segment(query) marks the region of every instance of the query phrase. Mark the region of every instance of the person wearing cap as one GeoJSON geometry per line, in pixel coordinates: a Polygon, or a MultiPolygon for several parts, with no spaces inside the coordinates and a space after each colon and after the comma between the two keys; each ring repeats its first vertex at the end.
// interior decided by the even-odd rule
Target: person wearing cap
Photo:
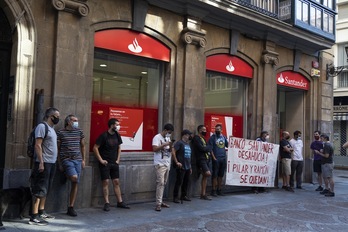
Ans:
{"type": "Polygon", "coordinates": [[[176,169],[176,179],[173,196],[174,197],[173,202],[175,203],[179,203],[179,190],[181,186],[181,193],[180,197],[181,203],[184,201],[192,201],[188,196],[188,189],[190,178],[191,173],[192,175],[191,158],[191,150],[189,142],[191,138],[192,132],[186,129],[181,132],[181,140],[177,141],[174,145],[174,149],[172,151],[172,156],[173,164],[176,169]]]}
{"type": "Polygon", "coordinates": [[[208,142],[208,143],[212,148],[212,191],[211,196],[223,195],[222,190],[222,180],[224,176],[227,165],[226,153],[226,149],[228,146],[228,141],[226,137],[222,134],[222,125],[218,123],[215,127],[215,132],[210,138],[208,142]]]}

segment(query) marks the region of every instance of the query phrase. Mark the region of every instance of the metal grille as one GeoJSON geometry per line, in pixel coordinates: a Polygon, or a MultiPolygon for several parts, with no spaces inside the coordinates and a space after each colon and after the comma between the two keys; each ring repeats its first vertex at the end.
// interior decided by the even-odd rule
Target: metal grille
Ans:
{"type": "Polygon", "coordinates": [[[333,130],[333,136],[334,152],[335,156],[347,156],[347,149],[342,148],[342,146],[347,140],[348,142],[348,131],[347,127],[348,123],[348,113],[343,114],[339,114],[338,116],[337,112],[335,115],[334,113],[333,130]]]}

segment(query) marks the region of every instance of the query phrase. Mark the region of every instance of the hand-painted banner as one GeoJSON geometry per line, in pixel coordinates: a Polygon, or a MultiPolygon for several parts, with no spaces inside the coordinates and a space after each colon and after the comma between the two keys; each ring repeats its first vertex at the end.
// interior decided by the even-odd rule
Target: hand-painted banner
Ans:
{"type": "Polygon", "coordinates": [[[277,161],[279,149],[279,145],[265,142],[261,142],[253,140],[244,139],[244,138],[229,137],[228,157],[226,179],[226,185],[249,186],[270,187],[274,187],[274,183],[277,161]]]}

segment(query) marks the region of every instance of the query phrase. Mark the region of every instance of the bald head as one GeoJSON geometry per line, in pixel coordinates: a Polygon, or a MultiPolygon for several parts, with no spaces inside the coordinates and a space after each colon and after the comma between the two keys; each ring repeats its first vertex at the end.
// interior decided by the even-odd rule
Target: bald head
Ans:
{"type": "Polygon", "coordinates": [[[290,137],[290,135],[288,131],[283,131],[282,134],[283,139],[284,139],[288,140],[290,137]]]}

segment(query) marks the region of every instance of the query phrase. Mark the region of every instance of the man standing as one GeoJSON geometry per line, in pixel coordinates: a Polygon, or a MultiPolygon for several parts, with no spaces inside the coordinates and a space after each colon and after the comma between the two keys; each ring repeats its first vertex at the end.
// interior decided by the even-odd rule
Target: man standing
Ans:
{"type": "Polygon", "coordinates": [[[168,123],[164,127],[161,133],[156,134],[152,141],[152,145],[154,153],[154,164],[156,172],[156,205],[155,210],[160,212],[162,207],[167,208],[171,207],[163,202],[163,194],[164,190],[168,177],[170,168],[171,156],[171,148],[172,144],[171,139],[171,135],[174,130],[173,125],[168,123]]]}
{"type": "Polygon", "coordinates": [[[208,142],[208,143],[212,148],[212,154],[211,152],[212,158],[212,196],[223,195],[222,190],[222,180],[225,173],[226,168],[227,164],[226,155],[226,148],[228,147],[228,143],[227,139],[222,133],[222,125],[218,123],[215,127],[215,132],[210,138],[208,142]]]}
{"type": "Polygon", "coordinates": [[[303,161],[303,143],[301,137],[301,132],[297,130],[297,131],[294,132],[294,138],[290,140],[290,143],[293,149],[291,165],[291,168],[290,185],[292,189],[294,186],[294,181],[295,171],[296,173],[296,188],[298,189],[302,189],[302,181],[303,161]]]}
{"type": "Polygon", "coordinates": [[[209,167],[209,163],[211,158],[211,154],[210,153],[212,149],[211,146],[207,145],[207,143],[204,137],[206,136],[206,127],[203,125],[199,125],[197,128],[198,135],[194,135],[192,143],[193,153],[195,154],[197,165],[200,170],[202,174],[201,188],[201,192],[200,199],[207,200],[212,200],[211,198],[206,195],[207,178],[212,175],[209,167]]]}
{"type": "Polygon", "coordinates": [[[283,186],[281,187],[287,191],[294,192],[294,191],[290,186],[291,165],[291,154],[293,151],[293,149],[288,141],[290,138],[289,132],[285,131],[283,131],[282,135],[282,139],[280,142],[280,155],[282,166],[283,182],[283,186]]]}
{"type": "Polygon", "coordinates": [[[95,144],[93,148],[94,154],[99,162],[99,168],[102,182],[103,194],[105,203],[103,210],[108,211],[110,210],[109,193],[109,183],[110,177],[113,184],[113,188],[115,195],[117,199],[117,207],[122,208],[129,209],[129,207],[123,202],[121,194],[119,176],[119,168],[121,148],[122,140],[120,135],[118,132],[120,128],[120,124],[118,120],[114,118],[110,118],[108,122],[108,130],[100,135],[97,139],[95,144]]]}
{"type": "Polygon", "coordinates": [[[176,142],[172,151],[172,155],[174,164],[176,168],[176,179],[173,196],[174,196],[173,203],[180,203],[178,196],[179,196],[179,190],[181,186],[181,195],[180,197],[181,201],[192,201],[188,196],[188,189],[190,177],[192,173],[191,160],[191,150],[189,142],[191,138],[192,132],[186,129],[181,132],[181,140],[176,142]]]}
{"type": "Polygon", "coordinates": [[[70,192],[69,203],[67,213],[70,216],[78,216],[74,208],[74,204],[76,199],[79,180],[80,178],[81,171],[85,166],[85,137],[83,132],[78,126],[78,118],[74,115],[68,115],[65,119],[65,127],[58,131],[57,135],[58,139],[58,152],[59,150],[58,161],[60,170],[65,172],[65,174],[71,182],[71,188],[70,192]]]}
{"type": "MultiPolygon", "coordinates": [[[[323,149],[323,143],[320,139],[321,132],[319,131],[315,131],[314,134],[314,138],[315,140],[311,143],[310,147],[313,153],[314,160],[313,161],[313,170],[317,175],[317,180],[319,185],[317,189],[314,191],[322,191],[324,190],[322,186],[322,179],[321,160],[321,156],[314,151],[321,151],[319,150],[323,149]]],[[[327,186],[326,186],[327,188],[329,187],[327,186]]]]}
{"type": "MultiPolygon", "coordinates": [[[[266,130],[262,131],[261,130],[260,136],[256,138],[256,141],[263,142],[268,142],[269,138],[269,134],[268,131],[264,131],[266,130]]],[[[264,192],[266,191],[264,187],[252,187],[253,192],[257,194],[260,193],[264,192]]]]}
{"type": "Polygon", "coordinates": [[[28,224],[35,225],[46,225],[49,223],[45,220],[54,219],[54,216],[49,215],[45,211],[45,206],[46,198],[51,186],[55,172],[56,167],[55,164],[57,160],[57,136],[53,126],[59,122],[59,117],[60,115],[58,109],[54,108],[48,108],[45,112],[44,121],[37,126],[35,130],[35,146],[34,165],[30,181],[31,181],[31,188],[33,197],[32,204],[32,213],[28,224]],[[48,128],[47,135],[45,129],[46,125],[48,128]]]}
{"type": "Polygon", "coordinates": [[[335,195],[334,190],[333,169],[334,167],[333,162],[333,158],[334,150],[330,142],[329,141],[329,136],[323,134],[320,136],[323,143],[324,144],[323,149],[319,150],[315,150],[315,153],[323,157],[321,161],[322,165],[321,167],[324,180],[325,184],[325,186],[330,186],[330,189],[326,188],[321,192],[319,193],[323,194],[327,197],[334,197],[335,195]]]}

